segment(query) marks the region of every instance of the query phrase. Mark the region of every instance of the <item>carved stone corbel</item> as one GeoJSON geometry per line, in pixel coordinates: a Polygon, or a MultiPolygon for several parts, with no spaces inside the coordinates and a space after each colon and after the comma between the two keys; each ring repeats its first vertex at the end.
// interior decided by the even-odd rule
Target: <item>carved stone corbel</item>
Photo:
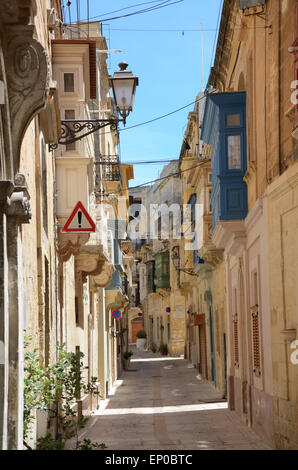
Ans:
{"type": "Polygon", "coordinates": [[[215,268],[217,264],[221,263],[223,260],[223,254],[224,250],[216,248],[214,245],[204,245],[199,251],[199,256],[204,259],[205,263],[210,265],[213,268],[215,268]]]}
{"type": "Polygon", "coordinates": [[[25,25],[30,21],[30,17],[35,16],[36,12],[36,0],[0,0],[1,15],[1,19],[4,24],[11,25],[19,23],[25,25]]]}
{"type": "Polygon", "coordinates": [[[15,216],[21,224],[25,223],[29,223],[32,215],[31,213],[29,200],[30,198],[28,191],[27,184],[24,175],[18,173],[15,178],[15,185],[14,190],[8,201],[6,212],[7,216],[15,216]]]}
{"type": "Polygon", "coordinates": [[[91,275],[90,281],[91,285],[91,289],[103,288],[107,287],[110,283],[114,272],[115,272],[115,267],[111,264],[104,264],[101,271],[98,275],[92,276],[91,275]]]}
{"type": "MultiPolygon", "coordinates": [[[[110,310],[121,309],[121,310],[127,307],[129,303],[129,302],[128,298],[119,291],[117,291],[117,293],[114,299],[106,305],[106,312],[108,313],[110,310]]],[[[107,291],[110,292],[110,293],[115,291],[107,291]]]]}
{"type": "Polygon", "coordinates": [[[89,239],[89,234],[68,234],[59,232],[58,235],[58,249],[57,249],[59,257],[62,262],[67,262],[71,256],[79,254],[81,246],[87,243],[89,239]]]}
{"type": "MultiPolygon", "coordinates": [[[[10,110],[13,153],[14,171],[17,172],[19,168],[20,149],[24,134],[28,126],[35,115],[45,107],[49,93],[49,82],[50,72],[49,59],[46,51],[39,41],[33,37],[35,30],[34,25],[14,24],[6,24],[7,36],[7,51],[5,55],[7,81],[10,110]]],[[[11,2],[4,2],[0,0],[0,6],[3,12],[4,5],[11,2]]],[[[27,0],[23,1],[24,7],[29,8],[27,0]]],[[[20,6],[20,11],[22,14],[22,9],[20,6]]]]}
{"type": "Polygon", "coordinates": [[[87,244],[80,247],[79,251],[76,255],[75,260],[76,266],[76,270],[82,273],[82,278],[83,282],[86,282],[88,276],[97,276],[101,274],[104,266],[107,261],[107,258],[103,251],[103,246],[97,241],[96,237],[91,237],[87,244]]]}

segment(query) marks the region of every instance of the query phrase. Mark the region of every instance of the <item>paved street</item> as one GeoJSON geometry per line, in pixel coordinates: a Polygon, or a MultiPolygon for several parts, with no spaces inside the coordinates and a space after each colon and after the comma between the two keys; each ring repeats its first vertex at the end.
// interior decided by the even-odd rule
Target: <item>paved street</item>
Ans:
{"type": "Polygon", "coordinates": [[[129,371],[125,371],[117,383],[113,394],[90,419],[88,425],[82,435],[98,442],[103,442],[108,446],[108,450],[193,450],[204,449],[208,450],[265,449],[270,449],[256,434],[242,424],[236,414],[227,409],[227,405],[208,383],[201,380],[196,371],[187,361],[181,358],[162,357],[158,354],[154,354],[150,352],[140,352],[135,350],[129,371]]]}

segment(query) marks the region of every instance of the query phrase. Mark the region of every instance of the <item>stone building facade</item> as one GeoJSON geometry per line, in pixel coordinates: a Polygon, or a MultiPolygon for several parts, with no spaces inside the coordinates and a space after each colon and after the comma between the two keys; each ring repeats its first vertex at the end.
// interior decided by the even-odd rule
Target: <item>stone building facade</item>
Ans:
{"type": "Polygon", "coordinates": [[[228,398],[230,407],[238,412],[244,422],[251,426],[272,445],[283,449],[297,448],[297,366],[290,361],[297,336],[297,291],[296,260],[297,244],[295,239],[297,179],[296,107],[290,100],[297,71],[294,59],[297,34],[297,2],[284,0],[256,2],[253,7],[244,1],[241,9],[237,0],[224,2],[215,62],[209,79],[207,101],[201,138],[211,147],[213,182],[212,198],[213,226],[213,244],[224,251],[226,272],[228,339],[228,398]]]}
{"type": "MultiPolygon", "coordinates": [[[[42,365],[46,366],[55,363],[58,354],[57,343],[65,343],[67,350],[74,352],[79,350],[84,353],[84,365],[89,367],[85,377],[98,376],[101,397],[105,398],[122,369],[122,353],[121,326],[111,319],[111,309],[115,306],[125,308],[129,303],[129,286],[123,287],[121,277],[116,296],[105,290],[111,284],[113,273],[120,268],[115,261],[121,250],[120,242],[116,245],[108,221],[111,215],[105,205],[107,188],[111,195],[121,193],[133,176],[133,169],[130,165],[120,168],[119,161],[107,162],[101,159],[108,154],[116,155],[119,138],[116,125],[110,133],[99,131],[80,140],[61,145],[65,132],[61,120],[115,119],[114,105],[109,92],[110,87],[106,61],[107,44],[98,23],[88,25],[89,39],[76,38],[63,23],[63,17],[60,1],[52,0],[1,1],[0,30],[0,168],[1,206],[0,229],[1,290],[0,315],[0,449],[23,449],[24,335],[31,335],[30,348],[37,351],[42,365]],[[98,231],[92,233],[66,233],[61,230],[79,200],[95,222],[98,231]],[[119,175],[113,188],[103,187],[111,176],[119,175]]],[[[34,446],[38,438],[45,435],[49,425],[48,414],[37,412],[29,442],[34,446]]],[[[89,411],[98,404],[91,396],[79,398],[75,405],[79,411],[89,411]]],[[[128,202],[128,191],[122,193],[125,209],[119,216],[125,219],[128,202]]],[[[129,261],[123,271],[131,281],[129,261]]]]}
{"type": "MultiPolygon", "coordinates": [[[[23,377],[24,355],[23,343],[24,331],[32,336],[32,346],[38,348],[41,360],[45,365],[55,358],[57,325],[55,289],[56,285],[55,230],[55,169],[52,156],[46,145],[57,140],[60,124],[57,109],[57,92],[51,65],[51,39],[60,34],[60,28],[51,22],[49,13],[53,7],[57,10],[57,18],[62,15],[59,2],[47,0],[38,1],[14,1],[1,3],[0,34],[1,73],[1,134],[0,138],[1,154],[1,255],[1,308],[0,409],[0,449],[23,449],[23,377]]],[[[43,424],[38,420],[34,433],[38,435],[43,424]]]]}

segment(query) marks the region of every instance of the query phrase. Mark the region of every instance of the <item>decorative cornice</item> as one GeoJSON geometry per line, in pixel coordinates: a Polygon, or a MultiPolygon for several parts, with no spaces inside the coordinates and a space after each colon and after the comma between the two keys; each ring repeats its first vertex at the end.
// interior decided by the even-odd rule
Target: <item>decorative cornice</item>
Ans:
{"type": "Polygon", "coordinates": [[[288,192],[294,189],[298,184],[298,163],[293,165],[284,173],[270,185],[267,188],[267,194],[270,199],[277,199],[281,197],[288,192]]]}
{"type": "Polygon", "coordinates": [[[234,221],[219,221],[214,232],[212,241],[217,248],[223,249],[230,254],[235,256],[236,255],[243,250],[246,245],[246,232],[245,227],[244,220],[238,220],[234,221]]]}

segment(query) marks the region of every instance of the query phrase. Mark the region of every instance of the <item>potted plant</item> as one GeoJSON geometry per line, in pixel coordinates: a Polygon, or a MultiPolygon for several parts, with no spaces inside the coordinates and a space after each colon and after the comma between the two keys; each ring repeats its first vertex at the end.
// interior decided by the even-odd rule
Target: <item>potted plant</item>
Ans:
{"type": "Polygon", "coordinates": [[[144,350],[146,342],[146,336],[147,336],[145,331],[143,330],[142,330],[137,333],[137,338],[136,345],[137,349],[144,350]]]}
{"type": "Polygon", "coordinates": [[[124,363],[124,369],[126,370],[130,369],[129,368],[131,357],[133,354],[133,352],[131,351],[126,351],[123,353],[124,363]]]}
{"type": "Polygon", "coordinates": [[[159,350],[162,356],[163,355],[168,355],[168,348],[167,344],[165,344],[161,343],[160,346],[159,350]]]}

